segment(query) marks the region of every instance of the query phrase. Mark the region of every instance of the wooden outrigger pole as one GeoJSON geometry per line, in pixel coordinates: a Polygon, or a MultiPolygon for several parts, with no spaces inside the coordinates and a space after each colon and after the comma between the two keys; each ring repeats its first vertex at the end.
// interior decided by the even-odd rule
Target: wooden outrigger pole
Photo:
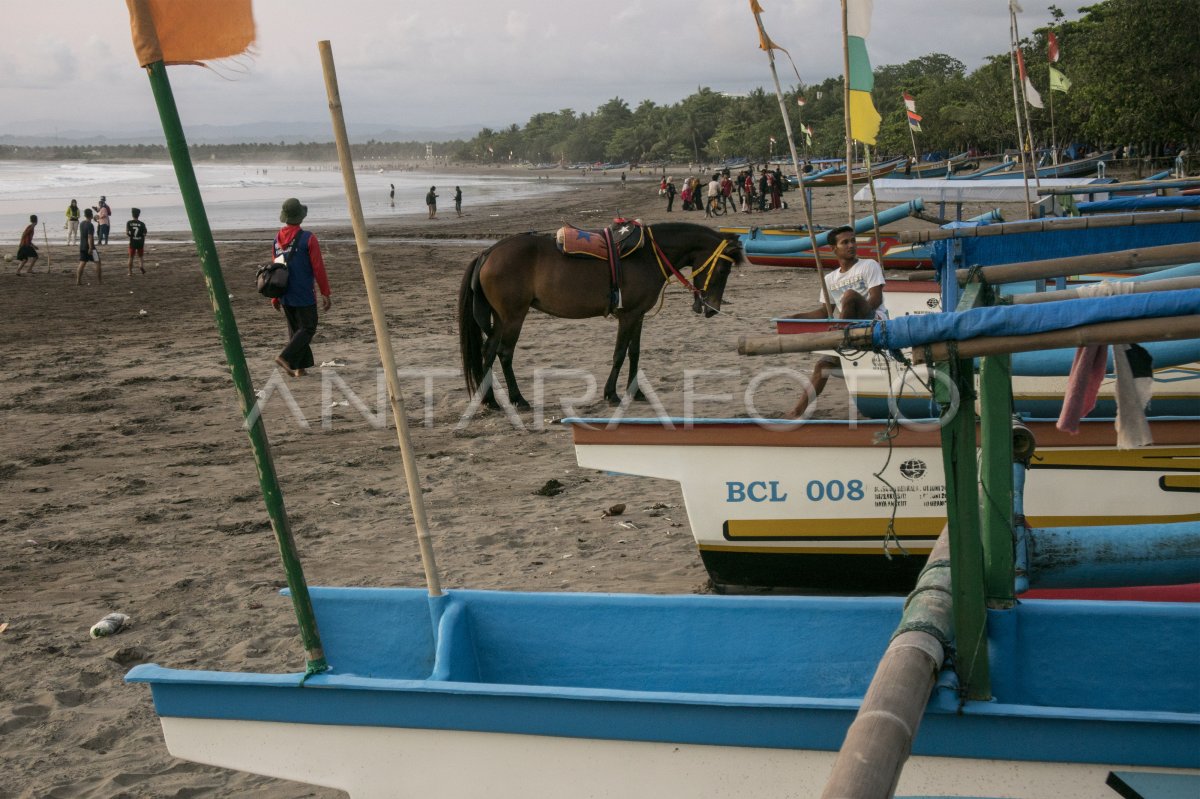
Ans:
{"type": "MultiPolygon", "coordinates": [[[[773,51],[776,46],[767,35],[760,16],[762,11],[756,0],[751,0],[751,9],[756,21],[760,36],[760,47],[766,51],[775,87],[776,94],[782,116],[793,165],[796,171],[799,189],[805,214],[805,220],[810,236],[814,241],[817,234],[807,192],[804,185],[803,173],[799,163],[789,116],[777,72],[773,51]]],[[[813,246],[813,252],[825,313],[828,318],[833,318],[835,314],[830,294],[824,278],[824,271],[818,246],[813,246]]]]}
{"type": "MultiPolygon", "coordinates": [[[[194,239],[224,351],[229,365],[254,457],[265,505],[278,545],[307,660],[306,676],[322,672],[328,669],[306,583],[275,470],[268,440],[224,278],[163,58],[161,52],[156,60],[141,64],[147,72],[194,239]]],[[[136,38],[157,40],[158,36],[150,0],[127,0],[136,38]]]]}
{"type": "Polygon", "coordinates": [[[413,512],[421,557],[429,595],[433,597],[443,596],[427,520],[420,481],[409,433],[397,368],[374,267],[350,150],[330,42],[325,40],[318,43],[343,180],[362,271],[369,301],[381,363],[385,373],[391,410],[396,427],[407,487],[413,512]]]}

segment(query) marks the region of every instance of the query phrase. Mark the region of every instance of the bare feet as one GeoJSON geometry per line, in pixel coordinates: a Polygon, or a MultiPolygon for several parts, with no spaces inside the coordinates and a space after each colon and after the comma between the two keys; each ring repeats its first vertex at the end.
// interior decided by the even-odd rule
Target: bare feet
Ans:
{"type": "Polygon", "coordinates": [[[281,356],[276,356],[275,360],[276,364],[290,376],[294,377],[298,377],[302,374],[301,370],[294,370],[286,360],[281,356]]]}

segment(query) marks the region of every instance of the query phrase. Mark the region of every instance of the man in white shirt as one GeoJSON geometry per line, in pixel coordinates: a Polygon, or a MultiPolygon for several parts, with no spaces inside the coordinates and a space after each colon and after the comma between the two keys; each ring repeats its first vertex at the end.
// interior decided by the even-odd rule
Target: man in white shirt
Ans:
{"type": "MultiPolygon", "coordinates": [[[[855,232],[849,225],[833,229],[829,234],[829,239],[839,266],[825,274],[825,283],[829,292],[834,317],[840,319],[867,320],[887,319],[887,311],[883,303],[885,280],[882,268],[876,260],[858,258],[855,232]]],[[[824,390],[830,371],[841,365],[836,357],[822,356],[815,366],[810,379],[812,389],[801,394],[796,405],[788,416],[795,419],[802,418],[813,400],[824,390]]],[[[828,318],[823,306],[812,310],[794,314],[791,318],[815,319],[828,318]]]]}
{"type": "Polygon", "coordinates": [[[715,216],[714,211],[716,208],[721,192],[719,180],[719,174],[714,173],[710,181],[707,185],[705,211],[706,219],[715,216]]]}

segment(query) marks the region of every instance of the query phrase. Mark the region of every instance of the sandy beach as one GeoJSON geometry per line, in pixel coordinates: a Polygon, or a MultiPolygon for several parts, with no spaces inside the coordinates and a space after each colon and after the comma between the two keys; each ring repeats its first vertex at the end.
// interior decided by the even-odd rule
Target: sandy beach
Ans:
{"type": "MultiPolygon", "coordinates": [[[[334,797],[342,793],[181,762],[167,753],[147,688],[122,682],[128,667],[148,661],[175,667],[294,672],[305,664],[289,602],[278,595],[284,577],[196,255],[182,237],[148,245],[146,273],[126,277],[124,248],[115,240],[106,250],[104,282],[75,287],[73,252],[55,245],[32,277],[17,277],[7,262],[0,273],[8,308],[0,323],[9,354],[0,399],[6,420],[0,438],[0,656],[4,677],[0,693],[0,797],[334,797]],[[89,626],[114,610],[130,615],[133,626],[111,638],[90,639],[89,626]]],[[[414,213],[371,227],[373,252],[406,391],[407,408],[442,580],[447,588],[673,593],[707,590],[677,486],[661,481],[606,475],[578,468],[556,395],[577,396],[586,388],[579,372],[547,377],[545,407],[520,413],[521,430],[499,412],[460,420],[469,402],[459,373],[456,295],[463,272],[485,240],[525,230],[552,231],[564,222],[598,228],[617,212],[651,223],[672,220],[706,223],[700,212],[667,214],[654,180],[611,176],[580,191],[494,206],[467,205],[464,218],[442,209],[436,221],[414,213]],[[624,502],[624,515],[604,518],[603,510],[624,502]]],[[[310,585],[422,586],[423,579],[394,428],[387,416],[370,316],[351,230],[310,217],[304,224],[321,238],[334,294],[313,346],[318,363],[337,363],[300,379],[283,379],[272,362],[284,339],[284,321],[253,289],[253,267],[268,252],[273,227],[218,246],[255,385],[275,387],[264,414],[288,511],[310,585]]],[[[809,355],[745,360],[735,355],[738,335],[772,332],[768,318],[814,304],[817,283],[811,271],[750,267],[735,270],[726,289],[727,312],[708,321],[692,314],[688,293],[674,285],[644,334],[641,364],[667,411],[682,416],[685,370],[726,370],[699,380],[705,393],[733,395],[696,404],[695,416],[745,416],[744,390],[753,374],[772,367],[807,369],[809,355]]],[[[617,327],[612,319],[558,320],[534,312],[525,325],[514,366],[531,398],[535,369],[582,370],[604,383],[617,327]]],[[[763,415],[783,415],[795,398],[794,382],[769,380],[754,398],[763,415]]],[[[844,216],[844,190],[817,191],[817,221],[837,224],[844,216]]],[[[819,415],[844,415],[845,389],[833,380],[819,415]]],[[[790,210],[748,218],[756,225],[800,222],[795,193],[790,210]]],[[[574,408],[580,415],[609,415],[608,405],[595,398],[574,408]]],[[[742,214],[708,222],[746,223],[742,214]]]]}

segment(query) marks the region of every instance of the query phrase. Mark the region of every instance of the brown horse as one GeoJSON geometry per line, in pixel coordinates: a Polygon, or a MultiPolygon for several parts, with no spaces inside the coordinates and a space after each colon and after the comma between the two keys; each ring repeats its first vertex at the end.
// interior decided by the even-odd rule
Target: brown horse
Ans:
{"type": "Polygon", "coordinates": [[[504,238],[472,261],[463,278],[459,294],[460,351],[467,388],[473,397],[478,388],[486,388],[484,403],[496,408],[491,368],[498,355],[513,406],[528,407],[517,386],[511,363],[522,326],[530,307],[557,317],[574,319],[612,315],[619,321],[612,366],[603,394],[610,403],[618,404],[617,379],[627,355],[630,363],[627,390],[642,399],[636,385],[643,317],[654,307],[672,276],[694,291],[693,310],[710,318],[718,312],[731,265],[742,261],[742,249],[737,234],[723,234],[701,225],[688,223],[664,223],[645,227],[643,246],[620,259],[620,309],[610,308],[610,268],[607,260],[564,256],[551,235],[528,233],[504,238]],[[690,267],[690,283],[679,270],[690,267]]]}

